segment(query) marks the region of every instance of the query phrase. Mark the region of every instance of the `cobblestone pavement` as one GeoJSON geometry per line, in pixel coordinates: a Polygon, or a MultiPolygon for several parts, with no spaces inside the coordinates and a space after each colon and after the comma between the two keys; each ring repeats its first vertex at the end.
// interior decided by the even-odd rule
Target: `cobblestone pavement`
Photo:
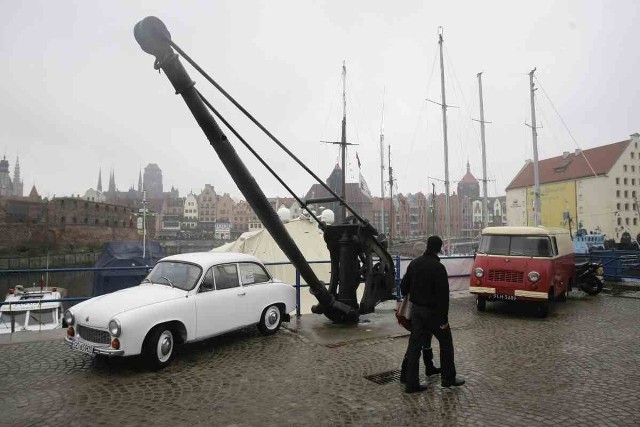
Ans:
{"type": "Polygon", "coordinates": [[[407,336],[366,340],[330,347],[312,343],[294,331],[285,329],[272,337],[264,337],[249,329],[182,348],[170,367],[160,372],[148,372],[140,359],[115,360],[107,362],[70,351],[61,340],[0,344],[0,425],[211,425],[236,426],[291,425],[492,425],[639,425],[640,413],[640,299],[607,295],[587,297],[575,292],[566,303],[556,303],[547,319],[536,319],[533,314],[506,303],[490,304],[486,313],[477,313],[471,297],[452,300],[451,314],[458,372],[467,379],[467,384],[457,389],[441,389],[438,377],[430,380],[427,392],[407,395],[397,381],[380,385],[364,377],[398,368],[407,342],[407,336]]]}

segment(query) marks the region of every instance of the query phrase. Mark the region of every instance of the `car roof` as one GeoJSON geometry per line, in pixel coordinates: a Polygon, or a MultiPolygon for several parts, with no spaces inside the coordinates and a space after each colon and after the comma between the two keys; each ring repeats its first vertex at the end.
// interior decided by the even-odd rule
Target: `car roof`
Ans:
{"type": "Polygon", "coordinates": [[[172,255],[161,259],[159,262],[168,261],[181,261],[195,263],[207,268],[213,265],[225,263],[242,262],[253,262],[262,263],[259,259],[254,256],[242,253],[224,252],[225,253],[217,252],[196,252],[192,253],[187,253],[172,255]]]}

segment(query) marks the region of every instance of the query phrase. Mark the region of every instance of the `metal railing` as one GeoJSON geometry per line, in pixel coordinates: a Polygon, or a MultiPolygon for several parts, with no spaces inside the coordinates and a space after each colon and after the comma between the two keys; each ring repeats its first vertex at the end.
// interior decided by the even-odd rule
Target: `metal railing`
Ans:
{"type": "Polygon", "coordinates": [[[634,250],[624,250],[610,249],[608,250],[595,250],[589,253],[588,260],[591,262],[598,262],[602,264],[604,271],[604,276],[605,280],[618,281],[622,279],[635,279],[640,281],[640,251],[634,250]]]}
{"type": "MultiPolygon", "coordinates": [[[[154,265],[147,265],[143,266],[123,267],[85,267],[22,269],[0,270],[0,275],[5,274],[57,273],[78,272],[93,272],[123,270],[135,270],[150,269],[154,265]]],[[[93,296],[83,296],[79,297],[67,297],[54,299],[40,300],[36,302],[32,300],[5,302],[0,302],[0,306],[6,305],[35,304],[39,304],[55,302],[81,302],[93,298],[93,296]]],[[[396,275],[395,279],[396,285],[396,297],[397,301],[401,301],[401,292],[400,288],[401,276],[401,266],[403,261],[410,261],[414,258],[395,256],[395,267],[396,275]]],[[[296,269],[295,274],[296,304],[296,316],[301,316],[301,289],[310,286],[302,283],[300,272],[296,269]]],[[[264,266],[293,265],[287,261],[281,262],[265,262],[264,266]]],[[[15,321],[14,312],[10,310],[11,320],[11,333],[15,332],[15,321]]],[[[328,260],[318,260],[314,261],[308,261],[309,264],[326,264],[331,262],[328,260]]],[[[449,275],[448,278],[456,278],[469,277],[471,274],[463,274],[449,275]]],[[[441,259],[457,259],[472,258],[474,257],[441,257],[441,259]]]]}

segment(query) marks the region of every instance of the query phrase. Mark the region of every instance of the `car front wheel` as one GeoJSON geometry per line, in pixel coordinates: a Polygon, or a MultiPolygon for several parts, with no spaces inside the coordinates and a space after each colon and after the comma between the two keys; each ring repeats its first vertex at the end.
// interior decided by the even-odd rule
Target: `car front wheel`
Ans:
{"type": "Polygon", "coordinates": [[[165,325],[158,325],[150,332],[145,341],[143,351],[145,358],[152,368],[156,370],[161,369],[169,365],[174,352],[174,348],[175,344],[173,332],[165,325]]]}
{"type": "Polygon", "coordinates": [[[259,323],[258,328],[261,333],[265,335],[271,335],[277,332],[281,325],[282,319],[282,315],[280,309],[277,305],[271,305],[266,308],[263,312],[259,323]]]}

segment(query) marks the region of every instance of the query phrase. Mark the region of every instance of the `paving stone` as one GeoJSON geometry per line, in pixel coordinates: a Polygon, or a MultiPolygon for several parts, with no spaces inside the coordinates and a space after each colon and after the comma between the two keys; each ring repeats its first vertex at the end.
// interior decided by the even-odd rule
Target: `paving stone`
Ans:
{"type": "MultiPolygon", "coordinates": [[[[134,425],[165,426],[188,425],[253,426],[307,425],[356,426],[471,425],[475,426],[550,425],[639,425],[640,415],[640,300],[601,294],[593,298],[574,291],[567,302],[554,304],[547,319],[537,319],[532,309],[504,303],[489,304],[486,312],[478,313],[472,298],[452,298],[450,320],[453,332],[457,370],[468,382],[460,388],[441,389],[439,377],[430,377],[428,391],[407,396],[398,381],[379,385],[364,377],[398,368],[407,344],[407,336],[378,337],[334,346],[322,345],[305,338],[294,329],[284,329],[272,337],[264,337],[251,328],[181,348],[172,364],[161,372],[149,372],[140,358],[105,360],[71,352],[61,340],[0,344],[0,408],[1,424],[9,426],[40,425],[134,425]]],[[[438,355],[438,344],[434,339],[434,353],[438,355]]]]}

